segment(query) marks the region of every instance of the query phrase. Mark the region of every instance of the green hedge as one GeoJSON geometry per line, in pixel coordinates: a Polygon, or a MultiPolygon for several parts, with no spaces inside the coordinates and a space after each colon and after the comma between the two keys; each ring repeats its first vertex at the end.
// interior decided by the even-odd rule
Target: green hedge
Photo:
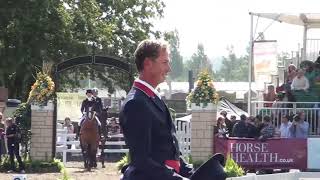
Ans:
{"type": "MultiPolygon", "coordinates": [[[[28,158],[24,159],[23,160],[23,161],[25,165],[25,171],[28,173],[40,173],[57,172],[61,172],[64,168],[64,166],[62,162],[59,161],[61,160],[54,159],[53,161],[49,162],[36,161],[32,161],[28,158]]],[[[4,156],[3,160],[0,164],[0,172],[6,172],[10,170],[10,161],[9,156],[4,156]]],[[[15,167],[18,167],[18,164],[16,160],[15,161],[15,167]]]]}

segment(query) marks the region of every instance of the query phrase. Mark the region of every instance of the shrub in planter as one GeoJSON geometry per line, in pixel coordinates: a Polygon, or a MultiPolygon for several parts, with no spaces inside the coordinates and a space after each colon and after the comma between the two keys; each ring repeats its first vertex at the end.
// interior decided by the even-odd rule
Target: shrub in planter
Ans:
{"type": "Polygon", "coordinates": [[[129,153],[126,153],[126,155],[122,157],[123,158],[116,163],[117,168],[119,171],[124,167],[130,163],[131,159],[129,153]]]}
{"type": "Polygon", "coordinates": [[[241,166],[240,166],[232,159],[230,155],[227,156],[226,164],[224,168],[224,171],[227,173],[227,177],[237,177],[245,175],[245,173],[241,166]]]}

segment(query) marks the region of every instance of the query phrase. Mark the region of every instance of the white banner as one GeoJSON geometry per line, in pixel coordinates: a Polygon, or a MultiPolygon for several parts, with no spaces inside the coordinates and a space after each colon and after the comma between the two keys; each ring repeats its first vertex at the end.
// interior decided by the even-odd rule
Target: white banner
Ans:
{"type": "Polygon", "coordinates": [[[277,65],[277,42],[275,41],[255,41],[254,44],[253,52],[254,60],[254,81],[255,81],[257,85],[257,89],[262,90],[264,89],[264,83],[270,83],[272,79],[271,80],[271,75],[276,75],[278,74],[277,65]]]}

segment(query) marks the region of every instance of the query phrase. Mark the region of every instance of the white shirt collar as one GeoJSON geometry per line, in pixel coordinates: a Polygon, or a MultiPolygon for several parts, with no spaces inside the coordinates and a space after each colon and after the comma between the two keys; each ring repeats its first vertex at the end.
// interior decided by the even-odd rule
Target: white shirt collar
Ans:
{"type": "Polygon", "coordinates": [[[159,92],[155,89],[148,83],[140,79],[136,79],[135,81],[140,83],[144,85],[154,92],[159,98],[160,100],[161,98],[161,96],[159,92]]]}

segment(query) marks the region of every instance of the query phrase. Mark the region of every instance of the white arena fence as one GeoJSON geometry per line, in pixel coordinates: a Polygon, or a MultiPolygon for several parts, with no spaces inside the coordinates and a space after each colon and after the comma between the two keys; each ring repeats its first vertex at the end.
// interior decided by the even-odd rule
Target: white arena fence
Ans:
{"type": "Polygon", "coordinates": [[[273,124],[278,128],[280,127],[281,123],[281,116],[284,115],[288,115],[292,117],[295,114],[302,111],[305,113],[306,120],[309,124],[309,135],[319,135],[320,133],[319,118],[320,120],[320,102],[285,102],[277,101],[279,102],[259,101],[254,101],[252,102],[253,112],[252,116],[260,115],[263,117],[267,115],[271,117],[272,119],[273,124]],[[264,104],[272,104],[272,107],[264,107],[264,104]]]}

